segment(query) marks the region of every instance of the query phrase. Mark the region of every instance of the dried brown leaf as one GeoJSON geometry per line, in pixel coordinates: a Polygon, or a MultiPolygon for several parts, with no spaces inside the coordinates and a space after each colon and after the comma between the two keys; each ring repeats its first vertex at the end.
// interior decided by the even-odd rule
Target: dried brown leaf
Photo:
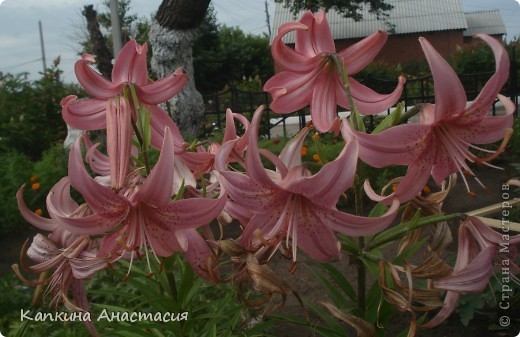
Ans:
{"type": "Polygon", "coordinates": [[[353,327],[357,332],[357,337],[377,337],[376,331],[374,326],[368,322],[360,318],[350,314],[342,311],[329,301],[319,301],[319,304],[326,308],[334,317],[347,324],[353,327]]]}

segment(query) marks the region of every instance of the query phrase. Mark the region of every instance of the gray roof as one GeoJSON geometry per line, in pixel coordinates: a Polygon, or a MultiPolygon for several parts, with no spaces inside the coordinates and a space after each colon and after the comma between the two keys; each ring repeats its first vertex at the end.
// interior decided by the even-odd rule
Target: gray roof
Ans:
{"type": "Polygon", "coordinates": [[[464,36],[471,36],[477,33],[485,33],[491,35],[501,35],[506,34],[506,28],[503,21],[501,16],[499,10],[489,10],[487,11],[483,11],[471,12],[465,13],[466,18],[468,26],[468,29],[464,31],[464,36]]]}
{"type": "MultiPolygon", "coordinates": [[[[358,22],[351,19],[345,19],[338,13],[332,10],[327,13],[327,19],[331,28],[332,33],[335,39],[342,39],[359,38],[367,36],[379,29],[387,31],[394,34],[402,34],[437,31],[452,30],[466,30],[468,26],[461,2],[460,0],[387,0],[385,1],[395,7],[388,12],[389,16],[378,20],[374,14],[369,13],[365,8],[362,13],[364,19],[358,22]]],[[[273,32],[277,32],[279,26],[286,22],[297,21],[301,14],[295,17],[288,8],[284,8],[281,4],[277,3],[275,10],[273,24],[273,32]]],[[[287,43],[294,43],[294,35],[288,34],[284,40],[287,43]]]]}

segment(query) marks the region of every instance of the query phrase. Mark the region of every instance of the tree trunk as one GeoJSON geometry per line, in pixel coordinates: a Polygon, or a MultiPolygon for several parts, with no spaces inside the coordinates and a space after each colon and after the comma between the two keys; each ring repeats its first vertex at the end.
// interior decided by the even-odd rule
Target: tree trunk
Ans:
{"type": "Polygon", "coordinates": [[[192,51],[192,47],[197,36],[197,32],[211,0],[163,0],[150,28],[149,37],[153,55],[151,63],[151,68],[159,78],[174,72],[179,67],[183,67],[189,75],[189,81],[185,88],[169,102],[173,110],[173,118],[183,135],[195,137],[200,136],[204,113],[204,103],[201,95],[195,87],[192,51]]]}
{"type": "Polygon", "coordinates": [[[96,59],[96,64],[98,69],[102,75],[108,79],[111,79],[112,65],[112,61],[113,55],[107,47],[103,36],[101,32],[99,24],[97,18],[97,12],[93,9],[93,5],[85,5],[82,14],[86,18],[87,24],[87,29],[89,33],[90,37],[90,42],[92,46],[92,51],[96,59]]]}

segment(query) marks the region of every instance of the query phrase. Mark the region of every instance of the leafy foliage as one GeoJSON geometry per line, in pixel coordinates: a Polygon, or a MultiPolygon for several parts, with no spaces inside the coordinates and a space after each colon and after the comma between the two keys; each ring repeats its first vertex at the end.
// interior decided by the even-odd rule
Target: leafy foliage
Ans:
{"type": "Polygon", "coordinates": [[[39,159],[43,151],[58,142],[62,142],[66,135],[66,123],[62,120],[60,102],[62,98],[77,89],[72,85],[63,83],[60,76],[62,71],[58,69],[59,59],[54,62],[53,67],[47,70],[43,75],[41,79],[31,83],[24,74],[15,75],[7,74],[0,74],[0,135],[0,153],[15,150],[28,156],[34,160],[39,159]]]}
{"type": "Polygon", "coordinates": [[[21,185],[26,184],[24,199],[29,208],[35,211],[39,209],[45,216],[45,198],[52,186],[60,180],[63,176],[67,175],[67,167],[68,155],[62,145],[57,145],[43,152],[41,160],[34,162],[25,154],[12,150],[4,153],[0,153],[0,169],[3,173],[0,177],[0,202],[2,205],[2,211],[0,214],[0,233],[5,234],[26,227],[26,223],[21,216],[18,208],[15,196],[17,191],[21,185]]]}
{"type": "MultiPolygon", "coordinates": [[[[155,274],[150,278],[145,261],[134,261],[131,273],[126,282],[122,282],[128,269],[128,262],[121,262],[114,266],[116,270],[106,270],[97,274],[89,281],[87,290],[91,298],[91,316],[101,336],[137,336],[150,335],[159,337],[188,336],[268,336],[263,331],[274,323],[269,321],[250,324],[255,315],[236,300],[236,292],[232,284],[211,285],[196,275],[190,265],[177,254],[163,261],[162,267],[156,260],[150,261],[155,274]],[[188,316],[186,320],[163,322],[146,320],[131,322],[120,319],[111,320],[112,314],[116,317],[124,312],[173,314],[187,312],[188,316]]],[[[66,322],[66,325],[59,322],[37,322],[33,324],[27,321],[22,324],[13,316],[13,312],[19,313],[19,308],[30,308],[30,296],[20,296],[12,298],[4,303],[11,322],[17,322],[10,327],[18,329],[17,336],[88,336],[80,322],[66,322]]],[[[10,276],[0,280],[0,289],[11,287],[18,287],[16,279],[10,276]]],[[[50,311],[43,306],[31,309],[32,316],[39,310],[45,312],[50,311]]],[[[0,321],[5,327],[9,327],[6,322],[0,321]]]]}
{"type": "Polygon", "coordinates": [[[370,1],[366,0],[274,0],[278,3],[283,3],[284,7],[289,7],[296,16],[300,10],[307,9],[316,12],[323,8],[327,10],[331,9],[331,8],[342,14],[345,18],[351,18],[357,21],[361,20],[363,17],[361,12],[365,5],[367,5],[370,13],[375,13],[378,17],[385,16],[385,12],[390,10],[394,7],[383,0],[374,0],[370,1]]]}
{"type": "Polygon", "coordinates": [[[261,81],[264,82],[273,75],[274,65],[270,55],[269,42],[267,36],[246,34],[238,27],[221,26],[217,23],[214,10],[211,5],[199,29],[199,35],[193,47],[193,58],[195,74],[195,82],[198,90],[202,92],[213,92],[221,90],[225,85],[238,82],[245,78],[260,76],[261,81]]]}
{"type": "MultiPolygon", "coordinates": [[[[0,234],[4,235],[23,226],[24,221],[19,212],[15,196],[18,189],[23,183],[30,184],[29,180],[32,174],[33,163],[25,154],[12,150],[12,151],[0,153],[0,172],[3,172],[0,176],[0,202],[2,209],[0,213],[0,234]]],[[[31,189],[27,194],[28,206],[33,208],[36,203],[37,196],[31,189]]]]}
{"type": "MultiPolygon", "coordinates": [[[[131,14],[131,0],[118,0],[118,13],[123,43],[128,42],[131,38],[135,38],[141,44],[148,40],[148,34],[150,22],[146,17],[140,17],[136,14],[131,14]]],[[[99,24],[103,30],[105,42],[110,51],[113,48],[111,31],[112,27],[110,8],[110,0],[105,0],[101,3],[104,7],[103,11],[98,13],[97,18],[99,24]]],[[[92,53],[92,43],[89,38],[84,38],[86,39],[80,42],[84,52],[88,53],[92,53]]],[[[149,58],[151,55],[151,51],[149,48],[149,58]]]]}

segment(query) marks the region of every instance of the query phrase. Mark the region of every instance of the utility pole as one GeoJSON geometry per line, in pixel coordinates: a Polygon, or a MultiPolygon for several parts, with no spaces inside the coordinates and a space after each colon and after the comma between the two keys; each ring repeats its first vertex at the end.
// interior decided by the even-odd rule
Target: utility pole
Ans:
{"type": "Polygon", "coordinates": [[[268,30],[269,40],[271,37],[271,30],[270,21],[270,17],[268,9],[268,2],[269,1],[265,0],[265,7],[266,19],[268,30]]]}
{"type": "Polygon", "coordinates": [[[113,46],[113,50],[114,60],[117,56],[122,47],[121,29],[118,12],[118,5],[117,0],[110,0],[111,19],[112,33],[113,46]]]}
{"type": "Polygon", "coordinates": [[[43,68],[43,72],[44,74],[47,68],[46,63],[46,61],[45,52],[42,27],[41,21],[38,21],[39,28],[39,32],[41,49],[42,58],[43,68]]]}

